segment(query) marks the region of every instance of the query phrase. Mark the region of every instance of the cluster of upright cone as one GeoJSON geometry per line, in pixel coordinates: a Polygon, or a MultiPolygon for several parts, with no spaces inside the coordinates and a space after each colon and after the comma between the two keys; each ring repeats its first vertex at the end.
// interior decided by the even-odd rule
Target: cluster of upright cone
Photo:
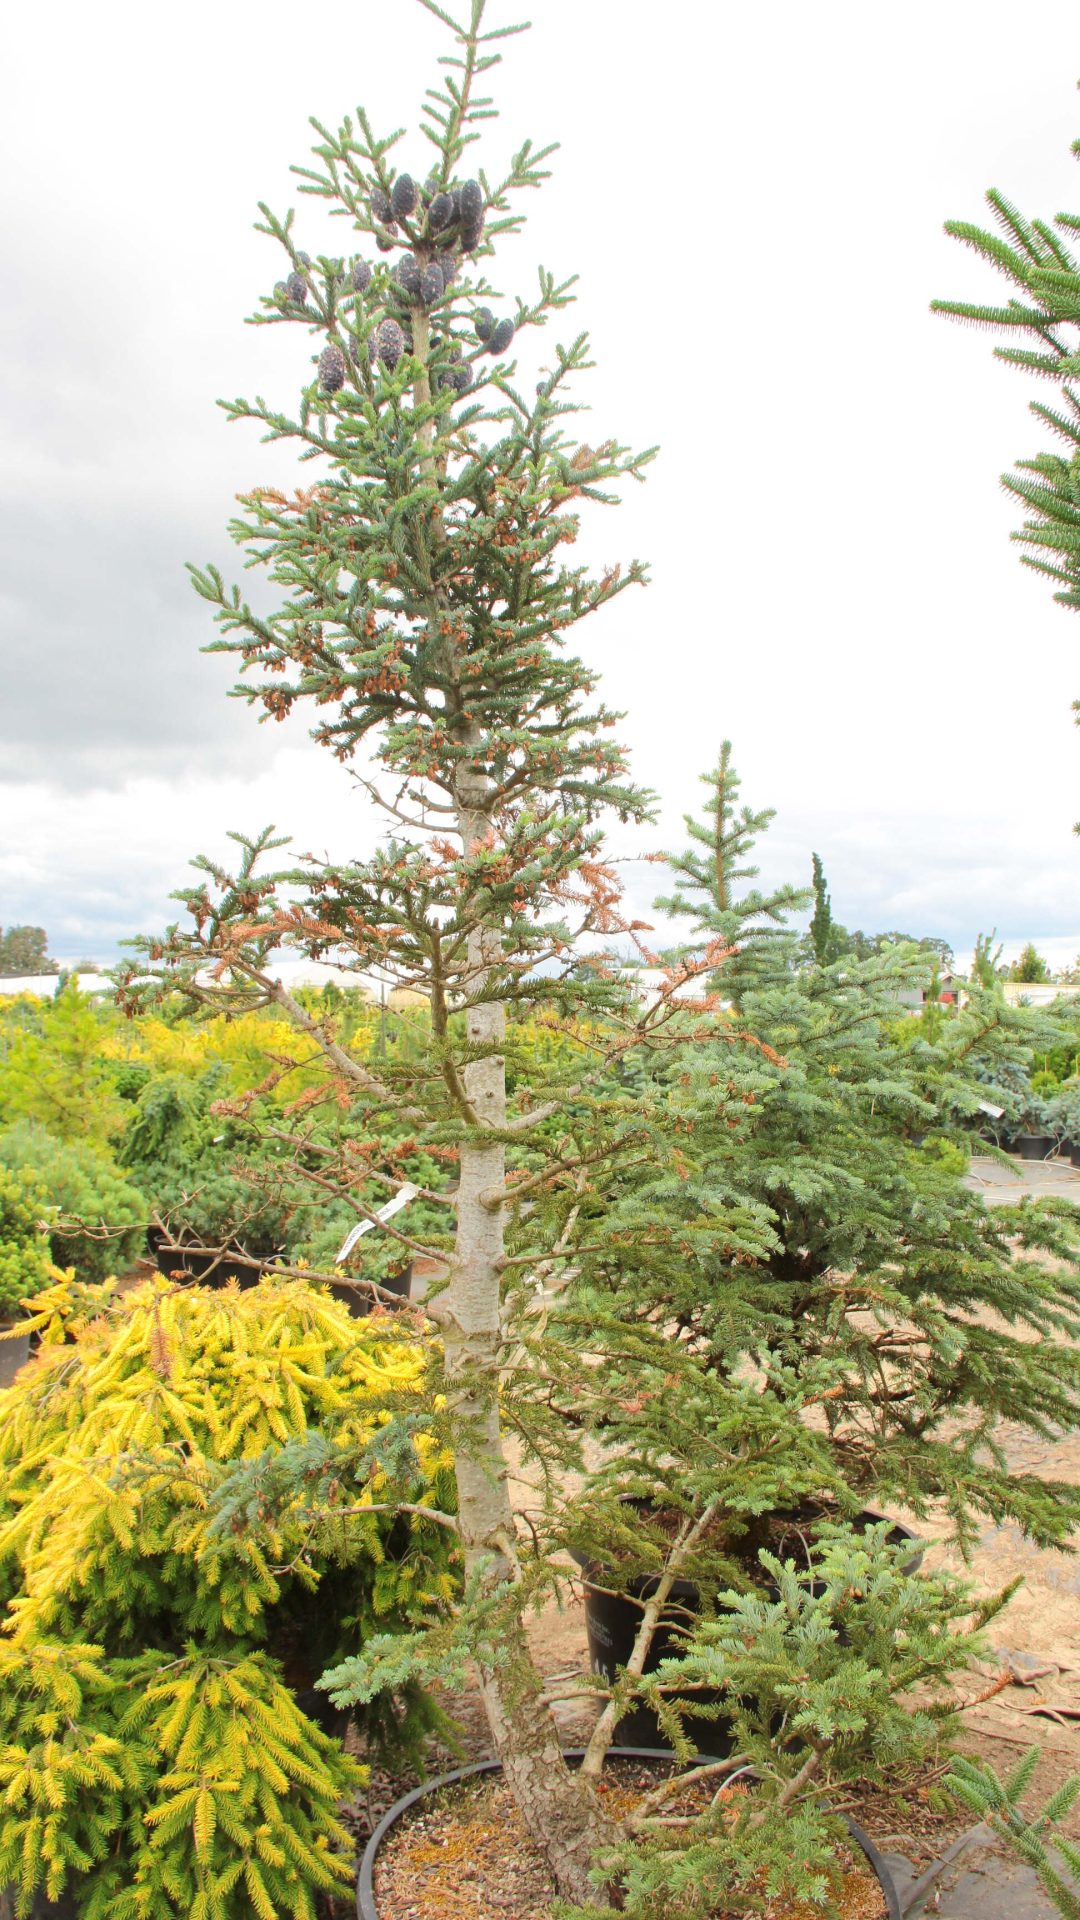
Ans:
{"type": "Polygon", "coordinates": [[[444,188],[435,174],[420,189],[410,174],[402,173],[394,181],[389,194],[377,186],[369,197],[377,244],[382,251],[391,251],[403,229],[406,239],[430,250],[449,248],[472,254],[480,246],[484,231],[485,205],[483,191],[477,179],[466,180],[460,187],[444,188]]]}
{"type": "MultiPolygon", "coordinates": [[[[418,308],[431,311],[443,301],[456,278],[464,255],[475,253],[483,240],[486,207],[483,188],[472,178],[457,187],[444,186],[435,174],[420,188],[409,173],[401,173],[388,188],[376,186],[370,194],[369,207],[376,246],[383,252],[404,248],[388,275],[375,282],[375,269],[366,259],[337,263],[337,279],[359,297],[373,292],[383,310],[376,325],[366,333],[368,362],[393,373],[403,355],[413,350],[411,315],[418,308]]],[[[293,272],[273,289],[275,304],[300,318],[311,294],[310,256],[296,252],[293,272]]],[[[344,346],[333,340],[319,354],[318,375],[321,390],[328,395],[340,392],[348,376],[350,353],[355,360],[362,349],[347,339],[344,346]]],[[[505,354],[514,336],[514,322],[480,306],[472,317],[479,352],[505,354]]],[[[435,387],[463,394],[471,388],[473,375],[459,344],[453,343],[434,371],[435,387]]]]}

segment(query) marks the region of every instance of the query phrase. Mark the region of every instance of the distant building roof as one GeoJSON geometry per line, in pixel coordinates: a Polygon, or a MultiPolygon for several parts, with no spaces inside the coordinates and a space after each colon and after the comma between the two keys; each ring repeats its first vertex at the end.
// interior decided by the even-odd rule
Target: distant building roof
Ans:
{"type": "Polygon", "coordinates": [[[1062,985],[1050,982],[1029,983],[1006,980],[1003,984],[1004,995],[1008,1004],[1015,1005],[1026,1003],[1034,1007],[1049,1006],[1056,998],[1075,998],[1080,996],[1080,985],[1062,985]]]}
{"type": "Polygon", "coordinates": [[[53,974],[43,975],[9,976],[0,976],[0,993],[11,996],[27,994],[39,997],[53,997],[56,991],[58,975],[53,974]]]}
{"type": "MultiPolygon", "coordinates": [[[[0,994],[15,996],[22,994],[43,998],[55,998],[61,977],[61,973],[19,976],[0,976],[0,994]]],[[[83,972],[75,974],[66,974],[67,981],[74,981],[80,992],[87,994],[108,995],[115,991],[112,981],[103,974],[83,972]]]]}

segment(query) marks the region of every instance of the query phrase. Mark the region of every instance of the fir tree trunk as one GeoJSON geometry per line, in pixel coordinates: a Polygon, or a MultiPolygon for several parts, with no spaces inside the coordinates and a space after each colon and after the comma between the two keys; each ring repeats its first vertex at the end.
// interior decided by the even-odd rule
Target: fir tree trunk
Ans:
{"type": "MultiPolygon", "coordinates": [[[[504,1242],[503,1207],[490,1204],[490,1195],[503,1189],[506,1151],[502,1140],[487,1142],[475,1136],[461,1145],[455,1259],[445,1297],[444,1344],[448,1377],[461,1381],[453,1401],[461,1433],[456,1460],[459,1524],[468,1574],[494,1586],[515,1577],[512,1510],[499,1422],[500,1278],[504,1242]]],[[[481,1691],[494,1748],[533,1840],[549,1864],[561,1897],[586,1905],[606,1903],[587,1877],[595,1858],[618,1837],[589,1786],[566,1767],[519,1614],[506,1627],[505,1662],[491,1669],[480,1663],[481,1691]]],[[[482,999],[497,952],[497,933],[480,926],[470,933],[468,1045],[485,1053],[464,1067],[465,1097],[481,1125],[501,1129],[506,1119],[505,1062],[499,1049],[505,1035],[505,1007],[498,998],[482,999]]],[[[464,769],[458,781],[458,824],[466,854],[487,839],[492,823],[484,804],[488,782],[481,770],[464,769]]]]}

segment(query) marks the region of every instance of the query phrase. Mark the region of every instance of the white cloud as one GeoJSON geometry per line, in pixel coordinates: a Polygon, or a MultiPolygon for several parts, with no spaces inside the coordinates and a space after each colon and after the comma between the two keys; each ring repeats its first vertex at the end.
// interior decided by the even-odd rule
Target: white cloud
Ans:
{"type": "MultiPolygon", "coordinates": [[[[721,737],[733,736],[748,799],[781,810],[763,865],[800,876],[812,847],[824,854],[838,918],[869,928],[897,923],[967,943],[987,924],[1080,944],[1079,752],[1068,706],[1080,689],[1080,628],[1019,565],[1006,537],[1017,516],[995,484],[999,471],[1040,445],[1025,380],[992,364],[988,341],[927,316],[932,295],[998,297],[987,273],[939,232],[946,215],[976,217],[991,182],[1043,215],[1080,200],[1067,146],[1080,129],[1072,0],[1047,0],[1040,35],[1019,36],[1006,0],[916,1],[901,14],[858,4],[663,10],[641,0],[545,0],[528,44],[506,44],[495,151],[528,133],[565,142],[529,230],[506,250],[505,285],[527,289],[536,263],[582,272],[581,305],[567,324],[590,326],[599,361],[589,430],[664,449],[647,487],[592,523],[591,553],[650,558],[655,582],[582,633],[611,703],[627,709],[636,776],[665,795],[658,841],[671,843],[721,737]]],[[[215,413],[215,393],[294,394],[307,369],[302,336],[244,329],[240,320],[278,273],[273,248],[249,230],[256,199],[298,202],[288,163],[306,159],[308,112],[335,120],[363,96],[383,125],[413,124],[438,37],[413,0],[327,0],[316,18],[270,0],[258,12],[194,0],[179,14],[114,0],[94,12],[61,0],[5,21],[12,72],[0,143],[5,232],[0,328],[6,478],[0,478],[0,570],[5,679],[0,715],[4,819],[0,919],[45,922],[58,949],[160,922],[189,853],[261,818],[368,833],[344,775],[222,698],[226,674],[197,656],[210,622],[183,580],[183,561],[226,557],[224,527],[239,489],[282,473],[282,457],[215,413]]],[[[344,230],[299,200],[304,239],[313,252],[344,230]]]]}

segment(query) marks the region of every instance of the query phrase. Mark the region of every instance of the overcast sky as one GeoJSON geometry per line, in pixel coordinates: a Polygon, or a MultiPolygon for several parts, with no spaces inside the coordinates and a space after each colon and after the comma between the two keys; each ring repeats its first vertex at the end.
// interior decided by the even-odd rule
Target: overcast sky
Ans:
{"type": "MultiPolygon", "coordinates": [[[[590,433],[663,448],[650,480],[617,514],[598,510],[586,542],[595,559],[648,558],[654,584],[605,612],[581,637],[633,746],[635,775],[664,796],[662,825],[617,852],[673,843],[702,769],[730,734],[749,801],[779,809],[761,864],[770,878],[804,878],[813,848],[824,856],[836,916],[851,925],[943,935],[961,950],[994,925],[1011,950],[1029,935],[1059,961],[1080,951],[1080,745],[1070,707],[1080,690],[1080,625],[1019,562],[1006,536],[1018,519],[997,475],[1045,441],[1026,413],[1030,382],[993,362],[988,337],[929,317],[932,296],[1001,298],[989,272],[940,232],[946,216],[978,218],[990,184],[1041,216],[1080,206],[1080,173],[1068,145],[1080,132],[1080,11],[1073,0],[1047,0],[1029,36],[1005,0],[916,0],[900,11],[849,0],[744,7],[630,0],[535,0],[529,39],[508,42],[497,80],[503,112],[481,154],[493,171],[524,136],[562,141],[553,179],[500,272],[507,294],[532,291],[536,262],[583,277],[570,325],[589,327],[598,359],[590,433]]],[[[246,330],[242,318],[281,273],[276,248],[251,230],[257,199],[300,208],[299,245],[345,251],[345,228],[296,195],[288,165],[307,160],[310,113],[335,123],[361,99],[383,129],[415,124],[441,35],[414,0],[324,0],[319,8],[197,0],[175,7],[55,4],[4,9],[0,294],[0,923],[44,923],[57,956],[111,958],[125,933],[163,926],[190,855],[269,820],[337,856],[372,844],[369,807],[339,767],[307,743],[301,721],[269,730],[226,694],[225,666],[199,655],[212,625],[186,581],[184,561],[231,563],[225,528],[236,492],[284,473],[250,428],[227,426],[214,398],[258,391],[290,408],[309,368],[300,330],[246,330]]],[[[492,24],[520,17],[508,0],[488,0],[492,24]]],[[[544,336],[530,335],[523,364],[546,360],[544,336]]],[[[426,149],[413,137],[400,153],[419,172],[426,149]]]]}

